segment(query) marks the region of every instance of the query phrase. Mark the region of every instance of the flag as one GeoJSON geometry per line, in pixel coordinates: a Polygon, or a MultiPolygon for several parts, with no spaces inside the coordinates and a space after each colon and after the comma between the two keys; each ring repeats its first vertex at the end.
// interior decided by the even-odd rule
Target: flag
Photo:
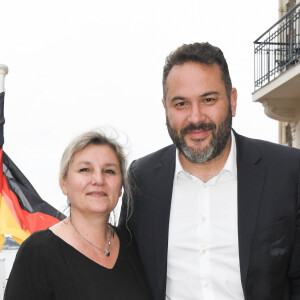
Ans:
{"type": "Polygon", "coordinates": [[[11,235],[14,240],[20,244],[32,233],[38,230],[45,229],[64,219],[64,215],[42,199],[28,180],[8,156],[3,150],[4,137],[3,130],[5,120],[4,117],[4,99],[5,93],[0,93],[0,251],[1,251],[5,238],[5,234],[11,235]]]}

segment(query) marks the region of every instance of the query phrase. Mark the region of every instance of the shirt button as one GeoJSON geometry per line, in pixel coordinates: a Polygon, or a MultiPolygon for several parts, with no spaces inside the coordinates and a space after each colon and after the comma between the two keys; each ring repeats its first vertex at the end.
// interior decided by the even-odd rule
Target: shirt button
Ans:
{"type": "Polygon", "coordinates": [[[207,250],[205,249],[203,249],[202,252],[204,254],[206,254],[207,250]]]}
{"type": "Polygon", "coordinates": [[[207,221],[207,218],[205,216],[201,216],[203,217],[201,218],[203,222],[207,221]]]}

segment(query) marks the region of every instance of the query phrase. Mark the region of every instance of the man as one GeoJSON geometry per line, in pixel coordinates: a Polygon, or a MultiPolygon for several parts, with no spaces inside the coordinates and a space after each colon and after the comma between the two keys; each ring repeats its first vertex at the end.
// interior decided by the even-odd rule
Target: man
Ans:
{"type": "Polygon", "coordinates": [[[299,175],[300,150],[244,137],[239,135],[231,129],[232,119],[236,112],[237,92],[232,86],[227,64],[221,50],[207,43],[196,43],[181,46],[167,58],[163,76],[163,103],[165,110],[167,127],[174,144],[133,162],[130,168],[130,174],[134,188],[134,208],[131,218],[126,218],[128,198],[124,197],[119,226],[128,226],[136,241],[142,262],[145,268],[154,299],[188,300],[203,299],[215,300],[240,299],[253,300],[300,299],[300,242],[299,175]]]}

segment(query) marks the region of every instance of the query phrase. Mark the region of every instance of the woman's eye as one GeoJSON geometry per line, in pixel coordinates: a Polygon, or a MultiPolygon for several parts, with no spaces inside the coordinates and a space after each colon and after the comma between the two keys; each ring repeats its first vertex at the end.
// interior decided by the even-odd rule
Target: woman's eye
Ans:
{"type": "Polygon", "coordinates": [[[105,169],[105,173],[109,174],[113,174],[113,175],[117,173],[115,171],[111,169],[107,169],[106,171],[105,169]]]}
{"type": "Polygon", "coordinates": [[[89,169],[87,168],[82,168],[78,171],[81,172],[89,172],[89,169]]]}

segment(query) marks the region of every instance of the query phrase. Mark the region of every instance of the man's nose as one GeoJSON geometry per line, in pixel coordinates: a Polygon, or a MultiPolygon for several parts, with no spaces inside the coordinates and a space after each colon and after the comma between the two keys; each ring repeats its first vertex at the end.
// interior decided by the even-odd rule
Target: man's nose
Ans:
{"type": "Polygon", "coordinates": [[[197,124],[204,121],[205,119],[205,115],[203,111],[203,107],[200,106],[202,105],[198,103],[191,105],[191,106],[189,114],[188,121],[191,123],[197,124]]]}

